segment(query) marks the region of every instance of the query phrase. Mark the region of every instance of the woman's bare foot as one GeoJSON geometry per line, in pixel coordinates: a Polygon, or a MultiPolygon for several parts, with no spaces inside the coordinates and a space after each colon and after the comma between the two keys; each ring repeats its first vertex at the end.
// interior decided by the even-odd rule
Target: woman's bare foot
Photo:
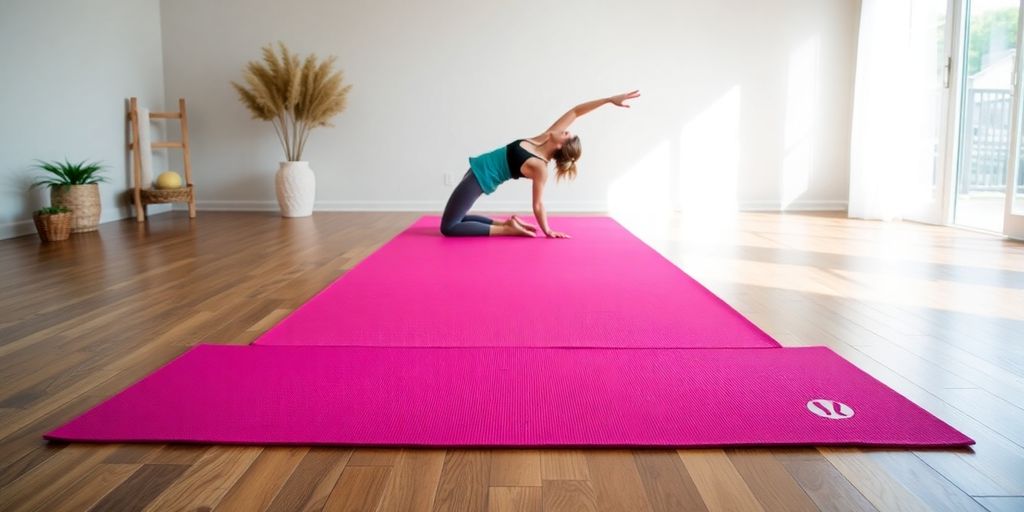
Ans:
{"type": "Polygon", "coordinates": [[[492,224],[490,232],[490,236],[519,236],[534,237],[535,233],[526,229],[517,223],[509,221],[507,221],[500,224],[492,224]]]}
{"type": "Polygon", "coordinates": [[[523,228],[531,232],[536,233],[537,227],[531,224],[524,222],[515,215],[511,215],[507,221],[518,225],[523,228]]]}

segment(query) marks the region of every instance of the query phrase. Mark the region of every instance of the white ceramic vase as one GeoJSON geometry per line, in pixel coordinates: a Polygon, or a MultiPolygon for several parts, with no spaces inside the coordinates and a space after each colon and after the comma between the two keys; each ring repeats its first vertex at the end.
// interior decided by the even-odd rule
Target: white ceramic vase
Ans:
{"type": "Polygon", "coordinates": [[[312,215],[315,196],[315,176],[307,161],[290,161],[281,163],[276,174],[276,193],[282,216],[287,217],[302,217],[312,215]]]}

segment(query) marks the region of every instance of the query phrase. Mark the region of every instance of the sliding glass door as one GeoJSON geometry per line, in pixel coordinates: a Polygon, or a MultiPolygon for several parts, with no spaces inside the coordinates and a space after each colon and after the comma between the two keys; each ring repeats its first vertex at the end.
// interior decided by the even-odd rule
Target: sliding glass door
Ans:
{"type": "Polygon", "coordinates": [[[964,0],[960,42],[959,80],[958,133],[954,188],[951,198],[953,205],[953,224],[1002,233],[1008,216],[1010,185],[1018,179],[1019,158],[1010,158],[1011,154],[1020,155],[1019,132],[1020,104],[1015,79],[1020,44],[1018,35],[1021,13],[1020,0],[964,0]]]}

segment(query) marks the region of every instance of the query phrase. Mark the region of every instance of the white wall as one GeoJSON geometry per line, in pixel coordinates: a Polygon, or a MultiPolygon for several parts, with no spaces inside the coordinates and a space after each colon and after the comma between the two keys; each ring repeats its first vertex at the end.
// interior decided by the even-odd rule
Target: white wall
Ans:
{"type": "MultiPolygon", "coordinates": [[[[103,223],[131,215],[123,194],[131,182],[127,164],[125,108],[126,98],[137,95],[144,106],[162,108],[164,96],[158,0],[92,0],[88,2],[48,0],[0,0],[0,92],[0,239],[34,232],[31,219],[32,210],[49,205],[49,189],[29,189],[29,185],[42,174],[31,169],[35,159],[101,160],[109,167],[104,174],[110,182],[100,184],[103,223]]],[[[150,208],[151,213],[169,210],[168,204],[150,208]]]]}
{"type": "MultiPolygon", "coordinates": [[[[369,0],[295,0],[176,0],[161,2],[165,84],[169,103],[181,95],[189,100],[194,172],[200,208],[275,209],[273,175],[282,154],[270,125],[252,120],[229,85],[265,43],[282,40],[299,53],[335,54],[353,87],[349,109],[335,120],[337,127],[313,132],[305,156],[318,174],[317,209],[441,209],[451,187],[443,185],[443,173],[461,174],[467,167],[466,158],[520,137],[536,135],[574,103],[639,87],[643,94],[630,111],[607,106],[576,122],[585,149],[577,182],[550,187],[546,200],[549,210],[625,210],[846,209],[850,118],[859,1],[853,0],[639,0],[627,3],[578,0],[513,2],[369,0]]],[[[529,209],[529,184],[513,181],[479,204],[489,209],[529,209]]]]}

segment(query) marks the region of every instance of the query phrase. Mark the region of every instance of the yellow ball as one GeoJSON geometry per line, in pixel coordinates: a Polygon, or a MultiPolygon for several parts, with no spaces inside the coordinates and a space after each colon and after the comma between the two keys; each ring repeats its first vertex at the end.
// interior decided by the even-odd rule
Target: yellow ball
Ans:
{"type": "Polygon", "coordinates": [[[160,174],[157,178],[155,185],[157,189],[171,189],[180,188],[182,185],[182,178],[175,172],[171,171],[167,171],[160,174]]]}

